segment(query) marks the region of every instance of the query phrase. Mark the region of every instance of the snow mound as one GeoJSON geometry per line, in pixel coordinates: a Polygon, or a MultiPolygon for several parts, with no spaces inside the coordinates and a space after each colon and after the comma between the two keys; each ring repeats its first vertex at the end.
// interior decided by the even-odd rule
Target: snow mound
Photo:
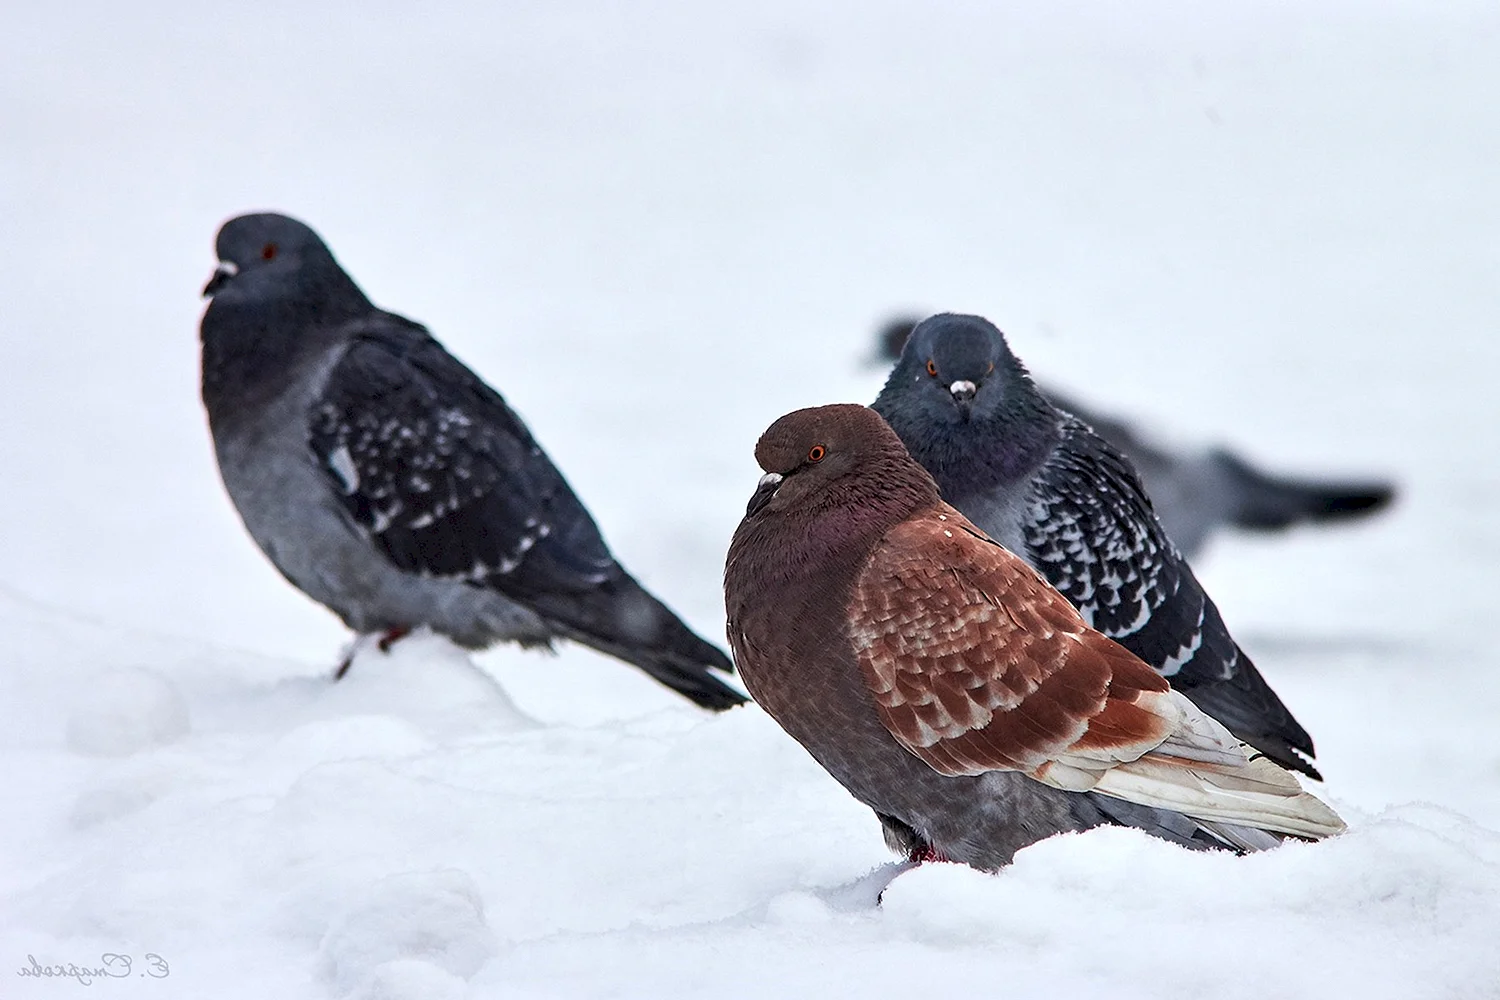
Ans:
{"type": "Polygon", "coordinates": [[[387,715],[354,715],[347,718],[320,720],[303,724],[282,735],[265,753],[265,764],[268,774],[283,775],[287,786],[318,765],[345,760],[363,759],[390,760],[417,756],[432,749],[433,744],[416,725],[406,720],[387,715]]]}
{"type": "Polygon", "coordinates": [[[67,744],[76,752],[93,756],[122,757],[178,740],[189,732],[189,715],[186,703],[174,684],[167,678],[146,669],[116,669],[99,675],[74,696],[72,710],[67,723],[67,744]]]}
{"type": "Polygon", "coordinates": [[[69,816],[70,825],[81,831],[99,825],[123,819],[142,810],[165,797],[184,783],[192,780],[201,773],[191,762],[178,759],[167,761],[149,758],[129,758],[136,766],[111,768],[79,790],[69,816]]]}
{"type": "Polygon", "coordinates": [[[466,981],[429,962],[413,959],[400,959],[378,965],[363,986],[350,995],[350,1000],[459,1000],[469,994],[466,981]]]}
{"type": "Polygon", "coordinates": [[[469,874],[455,869],[392,875],[373,884],[333,921],[320,945],[318,955],[320,974],[341,996],[358,991],[358,997],[429,997],[425,990],[436,984],[438,994],[452,991],[453,979],[469,980],[500,948],[485,919],[481,892],[469,874]]]}
{"type": "MultiPolygon", "coordinates": [[[[386,653],[369,643],[358,650],[349,671],[342,680],[320,687],[321,701],[335,704],[338,715],[358,713],[388,714],[393,706],[400,706],[399,714],[431,738],[444,740],[472,733],[489,733],[531,728],[536,722],[520,710],[502,686],[475,666],[470,654],[446,639],[423,629],[394,643],[386,653]]],[[[546,654],[533,654],[543,661],[546,654]]]]}

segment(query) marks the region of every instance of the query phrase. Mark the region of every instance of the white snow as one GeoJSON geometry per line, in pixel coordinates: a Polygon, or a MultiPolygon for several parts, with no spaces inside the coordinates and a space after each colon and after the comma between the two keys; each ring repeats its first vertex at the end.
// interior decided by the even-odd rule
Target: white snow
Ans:
{"type": "Polygon", "coordinates": [[[1499,551],[1500,185],[1500,12],[1483,4],[810,3],[219,4],[175,2],[18,8],[0,32],[0,318],[6,347],[0,385],[0,636],[0,997],[306,998],[913,996],[1287,998],[1500,997],[1500,660],[1492,636],[1499,551]],[[196,324],[219,221],[257,207],[290,211],[316,226],[375,301],[419,319],[503,391],[585,499],[622,562],[709,638],[722,635],[721,558],[758,475],[751,448],[764,426],[794,406],[872,399],[882,374],[864,367],[876,322],[895,310],[951,308],[988,314],[1050,381],[1189,443],[1228,440],[1273,468],[1399,475],[1400,506],[1357,529],[1220,539],[1198,567],[1239,639],[1317,738],[1326,794],[1351,824],[1346,836],[1247,858],[1188,853],[1125,830],[1039,843],[998,877],[940,865],[897,874],[874,821],[755,708],[710,719],[627,668],[578,648],[554,657],[503,649],[472,658],[428,634],[361,654],[343,683],[328,682],[346,635],[333,617],[292,590],[254,549],[220,488],[197,395],[196,324]],[[83,985],[32,970],[108,966],[105,954],[130,956],[130,976],[83,985]]]}
{"type": "MultiPolygon", "coordinates": [[[[391,964],[400,963],[399,980],[414,976],[409,962],[419,962],[437,972],[422,974],[436,981],[470,980],[499,949],[494,935],[485,920],[481,890],[467,873],[451,869],[431,872],[411,872],[385,877],[356,897],[350,908],[335,918],[319,947],[320,972],[338,993],[392,991],[382,980],[392,979],[391,964]]],[[[416,982],[422,991],[433,988],[420,979],[416,982]]]]}
{"type": "Polygon", "coordinates": [[[122,757],[179,739],[189,731],[188,707],[170,679],[144,669],[113,669],[99,676],[83,679],[80,689],[71,699],[72,709],[67,725],[67,746],[76,753],[122,757]]]}

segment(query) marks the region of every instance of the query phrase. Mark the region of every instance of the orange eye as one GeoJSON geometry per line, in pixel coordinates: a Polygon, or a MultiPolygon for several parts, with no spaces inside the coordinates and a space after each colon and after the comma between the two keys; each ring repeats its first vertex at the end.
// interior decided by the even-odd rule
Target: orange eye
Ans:
{"type": "Polygon", "coordinates": [[[926,364],[926,371],[930,376],[935,377],[938,375],[938,369],[934,360],[929,359],[926,364]]]}
{"type": "Polygon", "coordinates": [[[820,445],[814,445],[809,451],[807,457],[810,462],[816,463],[821,461],[826,455],[826,450],[824,446],[820,445]]]}
{"type": "Polygon", "coordinates": [[[261,257],[265,260],[271,260],[276,256],[277,250],[276,244],[272,243],[268,243],[261,249],[261,257]]]}

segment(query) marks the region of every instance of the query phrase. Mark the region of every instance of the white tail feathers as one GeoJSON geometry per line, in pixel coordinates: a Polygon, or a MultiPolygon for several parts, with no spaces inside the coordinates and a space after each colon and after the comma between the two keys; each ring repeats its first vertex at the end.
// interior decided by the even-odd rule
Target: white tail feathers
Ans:
{"type": "Polygon", "coordinates": [[[1170,698],[1182,716],[1176,729],[1160,746],[1135,760],[1119,764],[1102,774],[1092,790],[1143,805],[1168,808],[1204,822],[1205,829],[1241,849],[1254,850],[1268,846],[1260,830],[1318,840],[1344,830],[1346,825],[1330,807],[1303,789],[1295,776],[1234,738],[1221,724],[1204,713],[1175,690],[1170,698]]]}
{"type": "Polygon", "coordinates": [[[1045,784],[1071,791],[1093,791],[1145,806],[1167,809],[1195,818],[1210,833],[1239,850],[1261,850],[1278,842],[1277,834],[1319,839],[1342,831],[1346,827],[1336,813],[1319,799],[1303,790],[1296,777],[1242,742],[1176,690],[1143,697],[1142,706],[1175,723],[1168,737],[1151,749],[1110,747],[1102,752],[1065,752],[1029,774],[1045,784]]]}
{"type": "Polygon", "coordinates": [[[1210,822],[1236,825],[1318,840],[1345,830],[1345,824],[1327,804],[1303,790],[1294,776],[1266,758],[1258,756],[1235,765],[1189,761],[1155,753],[1117,766],[1101,776],[1092,790],[1139,804],[1169,809],[1210,822]]]}
{"type": "Polygon", "coordinates": [[[1177,690],[1141,696],[1138,704],[1174,725],[1162,742],[1081,750],[1074,746],[1028,774],[1050,786],[1077,792],[1093,791],[1137,804],[1175,811],[1197,820],[1205,830],[1230,845],[1246,851],[1261,850],[1278,843],[1277,833],[1317,840],[1345,830],[1345,824],[1330,807],[1303,789],[1294,775],[1240,741],[1177,690]]]}
{"type": "Polygon", "coordinates": [[[1242,764],[1246,756],[1246,747],[1220,723],[1203,712],[1180,692],[1170,691],[1170,699],[1181,714],[1177,729],[1152,751],[1157,754],[1201,762],[1234,766],[1242,764]]]}

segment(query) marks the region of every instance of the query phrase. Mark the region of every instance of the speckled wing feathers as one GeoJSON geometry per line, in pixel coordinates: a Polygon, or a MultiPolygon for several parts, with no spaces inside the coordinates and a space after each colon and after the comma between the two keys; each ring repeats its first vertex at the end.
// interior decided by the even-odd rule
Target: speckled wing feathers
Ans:
{"type": "Polygon", "coordinates": [[[1092,627],[1114,638],[1144,635],[1179,649],[1184,630],[1201,622],[1201,590],[1194,601],[1181,601],[1182,577],[1180,557],[1152,514],[1149,500],[1123,458],[1071,417],[1063,423],[1061,441],[1032,483],[1033,509],[1023,528],[1033,561],[1047,579],[1073,603],[1092,627]]]}
{"type": "Polygon", "coordinates": [[[525,427],[501,399],[416,325],[385,313],[362,323],[309,415],[309,445],[347,514],[398,568],[424,575],[493,585],[519,595],[590,589],[619,572],[591,519],[525,427]]]}
{"type": "Polygon", "coordinates": [[[1065,417],[1060,442],[1031,484],[1032,508],[1023,528],[1032,564],[1081,611],[1086,621],[1152,666],[1223,724],[1283,764],[1317,777],[1317,771],[1303,758],[1313,753],[1312,741],[1235,643],[1217,609],[1158,523],[1139,481],[1123,457],[1076,418],[1065,417]]]}

